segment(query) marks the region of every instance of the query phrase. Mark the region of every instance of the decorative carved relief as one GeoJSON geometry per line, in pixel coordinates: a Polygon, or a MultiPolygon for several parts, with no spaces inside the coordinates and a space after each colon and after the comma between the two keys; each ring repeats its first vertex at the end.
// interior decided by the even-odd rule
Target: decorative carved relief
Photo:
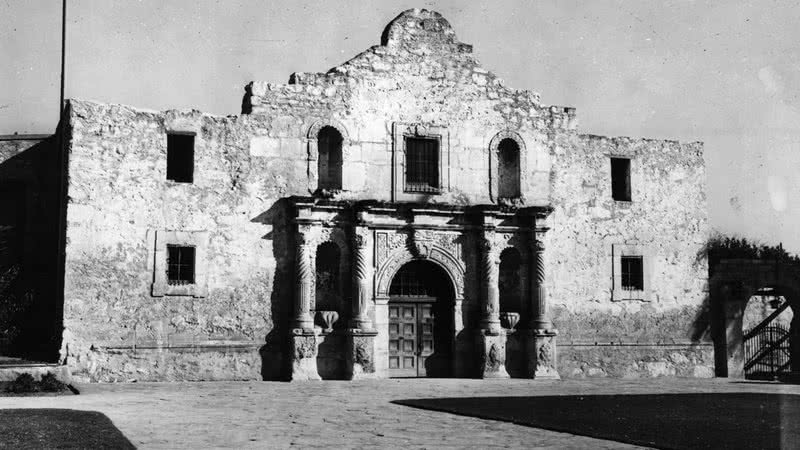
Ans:
{"type": "Polygon", "coordinates": [[[386,296],[393,276],[402,265],[415,258],[424,258],[437,263],[443,267],[455,284],[456,298],[463,298],[464,286],[464,264],[461,259],[460,245],[456,242],[460,235],[455,233],[441,232],[430,230],[415,230],[412,234],[402,232],[378,234],[377,250],[378,260],[375,264],[378,268],[376,280],[376,293],[380,296],[386,296]]]}
{"type": "Polygon", "coordinates": [[[354,337],[354,362],[362,366],[362,370],[365,372],[374,372],[374,363],[371,348],[372,342],[372,338],[369,338],[358,336],[354,337]]]}
{"type": "Polygon", "coordinates": [[[499,347],[496,343],[492,343],[487,356],[487,362],[486,364],[488,370],[493,372],[498,371],[505,363],[505,351],[499,347]]]}
{"type": "Polygon", "coordinates": [[[295,338],[295,359],[297,360],[305,358],[312,358],[316,357],[316,339],[313,335],[308,337],[300,338],[295,338]]]}
{"type": "Polygon", "coordinates": [[[539,348],[537,356],[537,363],[539,367],[554,368],[553,355],[553,351],[550,339],[543,342],[539,348]]]}

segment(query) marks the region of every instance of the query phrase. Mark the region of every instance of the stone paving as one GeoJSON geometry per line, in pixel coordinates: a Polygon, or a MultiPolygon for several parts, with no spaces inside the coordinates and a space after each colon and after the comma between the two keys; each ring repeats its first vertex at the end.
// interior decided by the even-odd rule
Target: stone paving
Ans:
{"type": "Polygon", "coordinates": [[[722,379],[700,380],[679,379],[623,380],[595,379],[559,381],[439,379],[396,380],[336,381],[283,383],[277,382],[220,382],[102,384],[80,385],[82,395],[55,397],[0,397],[0,408],[68,408],[103,412],[139,448],[412,448],[557,448],[562,449],[637,448],[626,444],[500,422],[407,407],[389,402],[402,399],[444,397],[579,395],[618,394],[758,392],[800,395],[800,385],[733,382],[722,379]]]}

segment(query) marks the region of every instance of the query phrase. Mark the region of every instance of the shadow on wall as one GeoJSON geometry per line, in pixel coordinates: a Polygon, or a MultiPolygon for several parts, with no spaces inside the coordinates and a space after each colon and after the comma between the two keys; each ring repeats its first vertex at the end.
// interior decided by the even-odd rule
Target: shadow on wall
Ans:
{"type": "Polygon", "coordinates": [[[700,394],[614,395],[453,398],[397,400],[391,403],[419,408],[493,420],[498,420],[528,426],[657,448],[794,448],[800,437],[800,428],[794,426],[800,419],[800,395],[743,393],[705,393],[700,394]]]}
{"type": "Polygon", "coordinates": [[[259,350],[262,362],[261,375],[264,380],[287,380],[290,375],[289,343],[288,338],[290,314],[293,297],[293,285],[294,275],[293,270],[294,252],[290,245],[293,241],[290,221],[290,204],[288,199],[279,199],[269,209],[250,220],[253,222],[271,226],[271,231],[261,238],[271,241],[272,253],[275,262],[270,300],[272,328],[265,337],[265,343],[259,350]]]}
{"type": "Polygon", "coordinates": [[[61,193],[65,163],[61,159],[60,135],[54,135],[39,141],[12,138],[0,140],[0,355],[12,356],[55,363],[58,359],[61,342],[63,319],[63,285],[64,271],[60,248],[64,231],[62,226],[64,210],[61,193]]]}

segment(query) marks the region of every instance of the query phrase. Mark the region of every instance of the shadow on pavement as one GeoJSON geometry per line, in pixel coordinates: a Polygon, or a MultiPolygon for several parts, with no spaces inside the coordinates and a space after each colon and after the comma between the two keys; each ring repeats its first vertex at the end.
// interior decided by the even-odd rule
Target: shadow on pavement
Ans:
{"type": "Polygon", "coordinates": [[[392,403],[426,409],[507,422],[574,434],[660,448],[761,448],[765,449],[798,448],[800,441],[800,395],[744,393],[708,393],[700,394],[617,395],[442,398],[397,400],[392,403]]]}
{"type": "Polygon", "coordinates": [[[85,411],[66,409],[0,409],[0,448],[25,449],[52,448],[130,449],[135,449],[134,445],[126,438],[106,415],[95,411],[85,411]]]}

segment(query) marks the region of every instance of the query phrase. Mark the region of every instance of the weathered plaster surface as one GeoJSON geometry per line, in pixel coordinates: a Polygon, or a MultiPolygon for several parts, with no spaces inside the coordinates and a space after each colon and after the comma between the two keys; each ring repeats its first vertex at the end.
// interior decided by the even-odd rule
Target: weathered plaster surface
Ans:
{"type": "Polygon", "coordinates": [[[705,174],[702,144],[644,139],[616,138],[571,134],[555,140],[553,150],[551,231],[547,234],[549,268],[548,289],[554,322],[559,330],[560,373],[565,376],[591,376],[605,374],[646,376],[694,373],[690,367],[705,366],[699,373],[712,374],[713,358],[708,334],[704,334],[704,313],[708,306],[707,283],[707,265],[704,249],[708,231],[705,190],[705,174]],[[620,300],[612,297],[614,266],[612,252],[615,244],[638,248],[646,255],[645,270],[649,283],[649,297],[643,300],[620,300]],[[610,156],[631,157],[631,203],[612,200],[610,156]],[[666,358],[660,345],[668,345],[679,352],[689,352],[690,358],[666,358]],[[648,362],[654,360],[665,362],[667,369],[656,369],[648,362]],[[612,344],[629,347],[593,347],[612,344]],[[620,356],[602,358],[600,354],[620,356]]]}
{"type": "MultiPolygon", "coordinates": [[[[255,82],[248,85],[242,115],[222,117],[191,111],[157,112],[77,100],[70,101],[69,171],[63,356],[78,378],[100,381],[177,379],[276,378],[285,376],[289,364],[287,326],[293,295],[295,245],[286,215],[286,197],[313,193],[318,179],[314,130],[330,124],[343,135],[343,190],[336,198],[429,202],[468,205],[495,203],[496,182],[492,141],[501,135],[521,138],[521,192],[523,205],[554,206],[547,240],[548,296],[557,329],[561,376],[613,375],[634,373],[638,375],[685,374],[683,360],[650,350],[654,344],[677,344],[677,354],[691,353],[691,323],[704,300],[705,259],[696,259],[706,231],[702,145],[577,135],[574,109],[541,105],[538,94],[511,89],[474,59],[471,46],[458,41],[448,23],[436,13],[411,9],[397,17],[383,34],[382,43],[324,74],[296,73],[287,85],[255,82]],[[205,296],[152,296],[156,234],[173,232],[206,233],[205,296]],[[403,175],[398,135],[417,132],[442,138],[442,195],[407,194],[391,178],[403,175]],[[650,251],[652,296],[647,302],[611,300],[613,244],[639,244],[650,251]],[[196,133],[194,183],[187,185],[166,180],[166,132],[196,133]],[[609,153],[633,157],[633,202],[622,205],[611,200],[609,153]],[[580,346],[594,341],[645,344],[620,357],[596,358],[580,346]],[[650,358],[667,363],[667,368],[647,369],[650,358]],[[616,364],[635,369],[612,368],[616,364]]],[[[338,372],[344,354],[326,354],[318,363],[327,372],[338,372]]],[[[376,344],[375,371],[385,370],[381,344],[376,344]]],[[[466,284],[477,293],[477,273],[468,271],[466,284]]],[[[373,306],[373,318],[383,316],[385,303],[373,306]]],[[[474,348],[457,343],[458,354],[474,348]]],[[[525,347],[513,341],[507,348],[525,347]]]]}

